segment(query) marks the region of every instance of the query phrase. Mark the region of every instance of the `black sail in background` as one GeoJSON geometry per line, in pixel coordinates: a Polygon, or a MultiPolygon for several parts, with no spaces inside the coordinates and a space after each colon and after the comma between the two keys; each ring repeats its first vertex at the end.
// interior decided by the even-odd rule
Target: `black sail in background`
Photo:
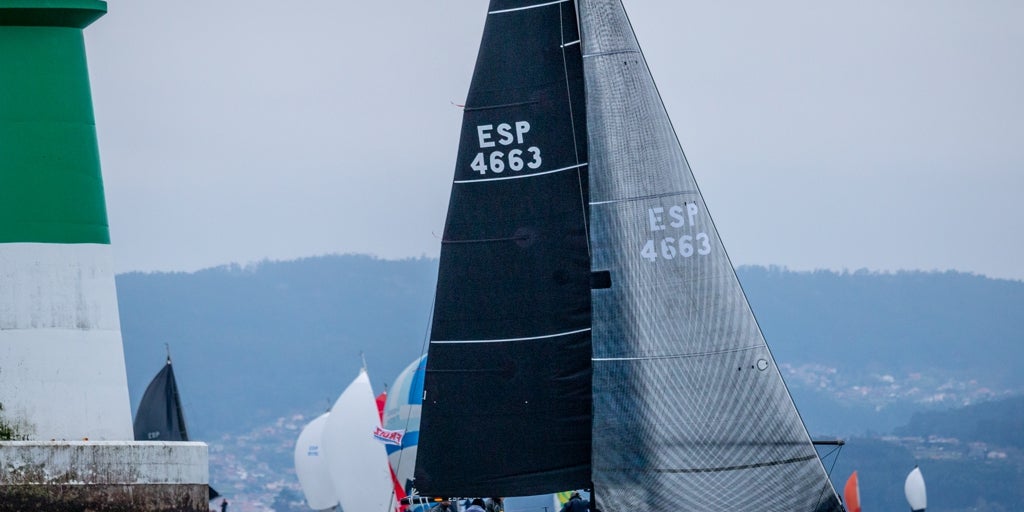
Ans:
{"type": "Polygon", "coordinates": [[[465,108],[459,151],[443,240],[425,384],[415,482],[416,490],[424,495],[479,496],[530,495],[589,486],[591,417],[590,276],[586,224],[586,141],[582,69],[575,8],[572,1],[526,0],[492,0],[465,108]]]}
{"type": "Polygon", "coordinates": [[[590,220],[594,271],[609,271],[611,287],[593,290],[593,355],[594,391],[593,478],[599,508],[605,510],[770,511],[840,511],[840,505],[753,315],[687,163],[622,6],[620,0],[579,0],[587,95],[591,195],[590,220]]]}
{"type": "Polygon", "coordinates": [[[140,402],[134,423],[135,440],[142,441],[188,441],[188,436],[172,365],[169,357],[166,363],[147,387],[140,402]]]}

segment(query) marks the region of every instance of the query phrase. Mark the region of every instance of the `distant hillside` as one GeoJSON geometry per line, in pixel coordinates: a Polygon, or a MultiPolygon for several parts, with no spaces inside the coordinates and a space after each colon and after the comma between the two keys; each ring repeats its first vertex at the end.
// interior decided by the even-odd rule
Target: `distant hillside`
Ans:
{"type": "Polygon", "coordinates": [[[913,412],[946,408],[1003,397],[1024,391],[1024,377],[1011,362],[1024,358],[1024,298],[1024,282],[994,279],[956,272],[838,273],[825,271],[793,272],[778,268],[741,267],[738,274],[760,324],[811,431],[847,435],[870,431],[885,432],[907,421],[913,412]]]}
{"type": "Polygon", "coordinates": [[[982,442],[996,446],[1013,448],[1024,452],[1024,395],[1003,400],[978,404],[946,411],[934,411],[915,413],[908,424],[895,430],[896,435],[926,437],[933,436],[982,442]]]}
{"type": "MultiPolygon", "coordinates": [[[[170,345],[192,433],[199,439],[239,432],[293,412],[308,414],[325,409],[357,373],[363,352],[375,387],[379,390],[424,349],[436,277],[436,259],[389,261],[365,256],[345,255],[263,263],[249,267],[225,266],[192,273],[131,273],[116,277],[131,395],[134,407],[148,382],[164,361],[164,342],[170,345]]],[[[1014,370],[1024,354],[1024,283],[956,273],[790,272],[779,268],[743,267],[738,273],[761,325],[812,434],[847,434],[867,431],[886,432],[909,419],[911,413],[987,400],[1024,390],[1024,376],[1014,370]]]]}
{"type": "Polygon", "coordinates": [[[428,324],[438,261],[429,259],[392,261],[350,255],[318,257],[286,262],[266,262],[251,267],[225,266],[192,273],[134,273],[116,276],[130,392],[134,411],[147,383],[163,364],[165,343],[169,343],[191,433],[199,439],[245,429],[294,411],[325,410],[358,373],[364,355],[374,387],[379,390],[421,352],[428,324]]]}
{"type": "MultiPolygon", "coordinates": [[[[832,473],[835,484],[840,490],[852,471],[858,470],[863,510],[907,510],[902,486],[906,475],[915,465],[919,465],[925,478],[928,492],[929,511],[962,512],[1017,511],[1024,500],[1024,432],[1024,395],[956,409],[915,414],[909,424],[896,428],[897,435],[876,439],[854,438],[848,440],[832,473]]],[[[825,459],[828,467],[834,459],[825,459]]]]}
{"type": "Polygon", "coordinates": [[[1019,386],[1024,380],[1014,365],[992,363],[1000,359],[1024,357],[1024,282],[991,279],[976,275],[952,272],[838,273],[825,271],[809,272],[791,272],[776,268],[742,267],[739,275],[762,327],[777,356],[790,361],[828,361],[881,373],[891,372],[912,373],[935,367],[959,373],[962,378],[983,378],[991,386],[1019,386]]]}

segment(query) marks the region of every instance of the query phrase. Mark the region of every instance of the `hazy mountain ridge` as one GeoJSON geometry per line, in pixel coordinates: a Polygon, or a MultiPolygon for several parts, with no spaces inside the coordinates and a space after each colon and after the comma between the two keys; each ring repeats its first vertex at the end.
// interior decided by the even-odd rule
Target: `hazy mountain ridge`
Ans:
{"type": "Polygon", "coordinates": [[[1024,310],[1024,282],[995,279],[966,273],[908,271],[881,273],[861,270],[853,272],[793,272],[777,267],[742,267],[737,271],[760,325],[811,432],[851,435],[869,432],[886,432],[908,421],[913,412],[954,407],[1009,396],[1024,391],[1024,379],[1009,362],[1024,357],[1024,318],[1014,312],[1024,310]]]}
{"type": "Polygon", "coordinates": [[[328,407],[361,368],[364,355],[375,388],[380,389],[420,352],[427,327],[436,271],[436,260],[422,259],[387,261],[364,256],[322,256],[287,262],[266,262],[248,267],[224,266],[193,273],[134,273],[117,276],[117,282],[130,392],[134,408],[146,385],[163,362],[164,343],[169,343],[185,405],[191,431],[198,436],[217,436],[223,433],[240,431],[292,411],[328,407]]]}
{"type": "Polygon", "coordinates": [[[935,437],[962,439],[986,443],[998,447],[1024,451],[1024,395],[998,401],[982,403],[952,410],[932,411],[915,413],[907,424],[895,430],[895,435],[904,436],[935,437]]]}
{"type": "MultiPolygon", "coordinates": [[[[146,384],[163,362],[164,344],[169,342],[194,434],[214,436],[243,429],[286,414],[326,408],[361,367],[363,352],[376,390],[381,388],[424,349],[437,271],[437,259],[384,260],[358,255],[331,255],[291,261],[217,267],[193,273],[133,273],[117,276],[117,280],[130,389],[134,407],[146,384]]],[[[847,435],[873,430],[881,433],[906,422],[914,411],[946,408],[1007,396],[1024,390],[1024,378],[1010,362],[1024,358],[1024,316],[1012,313],[1024,310],[1024,283],[953,272],[794,272],[778,267],[740,267],[738,274],[776,359],[812,432],[847,435]]]]}
{"type": "MultiPolygon", "coordinates": [[[[169,342],[193,438],[211,442],[211,478],[215,487],[232,490],[239,505],[268,503],[297,486],[289,461],[299,427],[328,407],[361,367],[363,351],[375,389],[379,390],[424,349],[436,278],[437,260],[427,258],[393,261],[355,255],[335,255],[245,266],[230,265],[191,273],[134,273],[117,276],[117,281],[132,407],[163,362],[164,344],[169,342]]],[[[740,267],[737,273],[812,435],[886,433],[901,425],[943,424],[926,415],[910,420],[914,412],[947,410],[955,406],[1004,397],[1024,390],[1024,378],[1012,370],[1024,352],[1024,320],[1010,313],[1024,310],[1024,283],[951,272],[792,272],[782,268],[740,267]]],[[[903,469],[916,460],[930,460],[928,471],[940,486],[950,481],[970,491],[958,503],[981,510],[970,496],[988,496],[996,502],[1012,497],[1022,469],[1011,450],[1007,460],[980,455],[972,433],[954,444],[902,429],[888,440],[852,438],[833,474],[837,481],[851,469],[867,470],[861,488],[872,489],[878,504],[897,504],[903,469]],[[994,495],[979,491],[976,475],[989,475],[1009,471],[1009,484],[994,495]]],[[[952,426],[965,413],[948,413],[952,426]]],[[[995,444],[985,450],[1003,453],[995,444]]]]}

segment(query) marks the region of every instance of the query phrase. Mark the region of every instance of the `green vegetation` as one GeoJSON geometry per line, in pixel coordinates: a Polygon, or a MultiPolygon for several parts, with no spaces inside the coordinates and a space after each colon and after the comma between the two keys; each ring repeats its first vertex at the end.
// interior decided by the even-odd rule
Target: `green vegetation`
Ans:
{"type": "Polygon", "coordinates": [[[19,432],[14,425],[11,424],[6,421],[3,414],[4,408],[3,403],[0,401],[0,441],[25,440],[27,437],[19,432]]]}

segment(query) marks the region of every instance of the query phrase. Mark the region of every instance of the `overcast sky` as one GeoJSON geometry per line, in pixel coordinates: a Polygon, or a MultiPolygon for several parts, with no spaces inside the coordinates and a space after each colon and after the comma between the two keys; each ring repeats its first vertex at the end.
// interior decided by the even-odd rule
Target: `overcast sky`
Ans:
{"type": "MultiPolygon", "coordinates": [[[[193,270],[221,264],[353,252],[395,258],[438,255],[452,177],[462,112],[451,104],[464,102],[487,9],[484,0],[390,1],[108,0],[109,13],[85,31],[113,244],[118,270],[193,270]]],[[[855,3],[806,0],[709,2],[626,0],[626,7],[709,208],[735,264],[780,264],[793,269],[951,269],[1024,280],[1024,21],[1024,1],[870,0],[855,3]]]]}

